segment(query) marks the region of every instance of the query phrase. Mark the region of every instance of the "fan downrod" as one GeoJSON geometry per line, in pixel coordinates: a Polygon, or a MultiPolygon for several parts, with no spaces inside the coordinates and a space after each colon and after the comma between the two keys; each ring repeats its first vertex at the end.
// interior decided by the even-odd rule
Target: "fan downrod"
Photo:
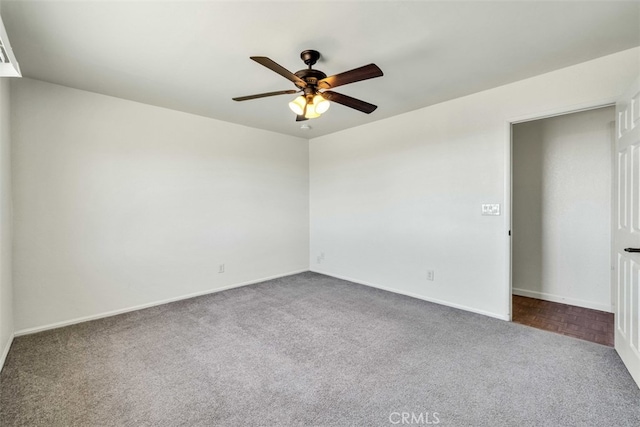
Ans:
{"type": "Polygon", "coordinates": [[[310,69],[315,63],[316,63],[320,56],[319,52],[315,50],[305,50],[301,52],[300,56],[304,63],[309,66],[310,69]]]}

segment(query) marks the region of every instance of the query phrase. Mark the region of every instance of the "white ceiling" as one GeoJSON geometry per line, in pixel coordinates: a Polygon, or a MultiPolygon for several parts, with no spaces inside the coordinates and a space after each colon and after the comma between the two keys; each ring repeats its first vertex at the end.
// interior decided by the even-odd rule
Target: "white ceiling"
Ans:
{"type": "Polygon", "coordinates": [[[353,127],[640,45],[640,3],[603,1],[535,2],[516,1],[372,2],[261,1],[257,2],[119,1],[25,1],[2,1],[2,16],[24,76],[276,132],[309,138],[353,127]],[[335,90],[380,106],[370,116],[335,103],[321,118],[308,121],[313,130],[304,132],[287,105],[293,94],[242,102],[232,102],[231,97],[295,88],[291,82],[249,59],[252,55],[267,56],[293,72],[306,67],[298,56],[303,49],[318,49],[323,56],[315,67],[330,75],[374,62],[385,72],[383,77],[343,86],[335,90]]]}

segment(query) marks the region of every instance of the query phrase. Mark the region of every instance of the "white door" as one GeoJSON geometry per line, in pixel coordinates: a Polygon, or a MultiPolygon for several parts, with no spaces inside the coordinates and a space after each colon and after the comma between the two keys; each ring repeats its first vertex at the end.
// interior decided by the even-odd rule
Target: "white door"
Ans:
{"type": "Polygon", "coordinates": [[[617,160],[615,165],[616,185],[614,209],[614,252],[616,259],[615,296],[615,348],[637,384],[640,386],[640,183],[640,77],[634,85],[616,105],[616,138],[617,160]]]}

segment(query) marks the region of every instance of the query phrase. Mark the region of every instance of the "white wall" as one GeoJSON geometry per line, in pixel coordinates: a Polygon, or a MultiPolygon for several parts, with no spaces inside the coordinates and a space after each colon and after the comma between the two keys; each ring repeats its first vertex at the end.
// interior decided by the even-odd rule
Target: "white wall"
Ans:
{"type": "Polygon", "coordinates": [[[611,311],[611,212],[612,158],[615,108],[609,107],[513,125],[513,175],[512,222],[513,240],[512,281],[514,294],[607,311],[611,311]]]}
{"type": "Polygon", "coordinates": [[[13,306],[12,263],[12,217],[11,159],[10,142],[10,108],[9,79],[0,77],[0,368],[1,370],[12,340],[14,331],[13,306]]]}
{"type": "Polygon", "coordinates": [[[510,294],[508,274],[509,220],[509,161],[510,121],[612,102],[639,73],[640,50],[636,48],[599,59],[366,125],[310,140],[311,269],[317,271],[502,318],[508,318],[510,294]],[[502,216],[481,216],[481,203],[501,203],[502,216]],[[435,281],[426,281],[427,269],[434,269],[435,281]]]}
{"type": "Polygon", "coordinates": [[[13,147],[15,324],[19,333],[152,303],[308,269],[308,145],[306,140],[28,79],[12,82],[12,139],[13,147]],[[226,267],[223,274],[217,272],[223,262],[226,267]]]}

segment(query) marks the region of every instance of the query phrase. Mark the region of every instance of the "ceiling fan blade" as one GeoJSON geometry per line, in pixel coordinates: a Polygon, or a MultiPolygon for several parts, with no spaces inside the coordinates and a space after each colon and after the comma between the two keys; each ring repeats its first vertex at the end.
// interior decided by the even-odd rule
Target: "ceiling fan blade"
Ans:
{"type": "Polygon", "coordinates": [[[322,97],[330,101],[332,101],[363,112],[369,114],[375,110],[377,106],[355,98],[345,95],[331,91],[326,91],[321,93],[322,97]]]}
{"type": "Polygon", "coordinates": [[[297,76],[267,57],[257,56],[253,56],[249,58],[277,73],[291,81],[299,87],[303,88],[307,86],[306,82],[297,76]]]}
{"type": "Polygon", "coordinates": [[[308,119],[306,116],[308,104],[305,104],[302,115],[297,115],[296,118],[296,122],[308,120],[308,119]]]}
{"type": "Polygon", "coordinates": [[[317,82],[318,87],[324,89],[331,89],[343,85],[377,77],[384,76],[382,71],[376,64],[370,64],[355,69],[327,77],[317,82]]]}
{"type": "Polygon", "coordinates": [[[270,92],[258,94],[246,96],[231,98],[235,101],[243,101],[260,98],[273,96],[287,94],[294,94],[298,92],[297,90],[286,90],[282,91],[270,92]]]}

